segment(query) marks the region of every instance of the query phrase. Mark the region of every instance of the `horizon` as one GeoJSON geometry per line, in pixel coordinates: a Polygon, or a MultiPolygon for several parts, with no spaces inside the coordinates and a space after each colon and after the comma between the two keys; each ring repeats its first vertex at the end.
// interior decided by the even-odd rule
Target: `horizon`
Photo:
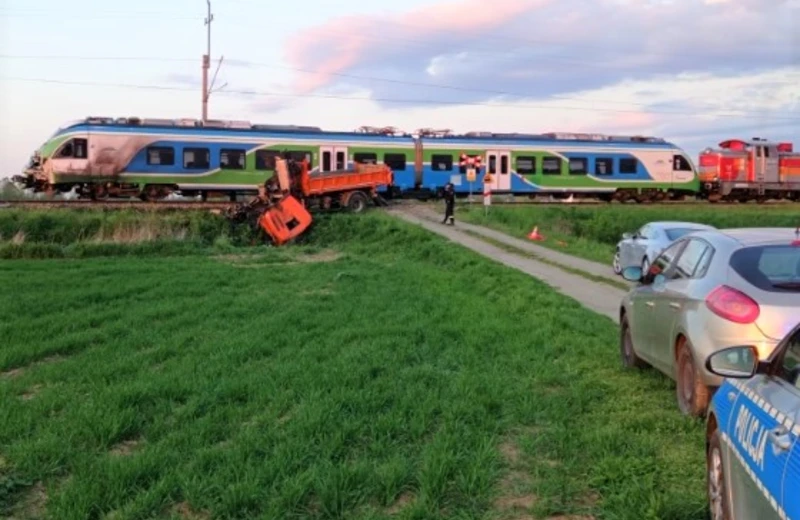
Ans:
{"type": "MultiPolygon", "coordinates": [[[[426,127],[466,131],[538,133],[553,132],[659,136],[683,149],[695,165],[700,151],[727,139],[760,137],[773,141],[800,143],[800,0],[776,0],[766,6],[755,0],[648,0],[575,0],[568,4],[547,0],[504,0],[482,10],[480,0],[388,2],[378,5],[359,0],[336,6],[317,0],[303,0],[279,6],[262,5],[254,0],[212,0],[212,78],[220,56],[224,56],[215,87],[209,103],[209,119],[247,120],[252,123],[306,125],[349,132],[360,126],[394,126],[409,132],[426,127]]],[[[144,0],[127,9],[78,0],[66,8],[52,0],[43,0],[34,8],[19,0],[6,0],[0,5],[1,55],[0,179],[19,174],[33,152],[63,124],[89,116],[108,117],[201,118],[201,55],[206,52],[205,1],[177,0],[167,6],[144,0]]]]}

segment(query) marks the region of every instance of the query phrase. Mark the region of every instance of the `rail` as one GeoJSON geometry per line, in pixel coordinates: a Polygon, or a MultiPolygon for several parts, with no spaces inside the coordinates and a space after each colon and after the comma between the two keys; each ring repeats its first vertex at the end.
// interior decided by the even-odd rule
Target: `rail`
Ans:
{"type": "MultiPolygon", "coordinates": [[[[240,205],[240,202],[224,201],[203,202],[199,201],[157,201],[111,200],[102,201],[86,200],[0,200],[0,208],[27,208],[54,209],[65,208],[106,209],[171,210],[175,209],[186,210],[225,210],[240,205]]],[[[711,204],[706,201],[665,201],[641,203],[631,202],[627,203],[611,202],[596,200],[585,200],[568,202],[561,200],[502,200],[497,196],[491,202],[491,206],[606,206],[631,207],[654,206],[701,206],[706,207],[729,206],[742,206],[742,203],[721,201],[711,204]]],[[[391,206],[407,204],[430,204],[430,202],[408,199],[390,200],[386,201],[391,206]]],[[[483,201],[479,198],[474,198],[472,202],[466,199],[456,199],[459,205],[467,205],[481,206],[483,201]]],[[[784,205],[787,203],[766,203],[758,205],[784,205]]]]}

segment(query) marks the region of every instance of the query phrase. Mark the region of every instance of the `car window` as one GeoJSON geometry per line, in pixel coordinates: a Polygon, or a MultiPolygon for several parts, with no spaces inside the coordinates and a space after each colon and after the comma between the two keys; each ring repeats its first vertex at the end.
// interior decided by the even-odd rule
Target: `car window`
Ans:
{"type": "Polygon", "coordinates": [[[697,231],[697,229],[687,228],[665,228],[665,233],[670,241],[674,241],[682,237],[687,234],[692,232],[697,231]]]}
{"type": "Polygon", "coordinates": [[[673,266],[675,259],[680,252],[681,249],[686,245],[686,241],[679,241],[666,248],[653,262],[648,273],[654,276],[660,274],[668,275],[667,271],[673,266]]]}
{"type": "Polygon", "coordinates": [[[773,292],[800,292],[800,247],[788,245],[769,245],[743,248],[732,254],[729,262],[732,269],[749,283],[762,290],[773,292]]]}
{"type": "Polygon", "coordinates": [[[779,373],[779,377],[785,380],[800,390],[800,330],[794,334],[793,338],[789,340],[789,343],[783,357],[779,373]]]}
{"type": "Polygon", "coordinates": [[[690,278],[694,276],[701,261],[707,257],[706,253],[710,248],[707,243],[697,239],[690,239],[677,261],[674,278],[690,278]]]}

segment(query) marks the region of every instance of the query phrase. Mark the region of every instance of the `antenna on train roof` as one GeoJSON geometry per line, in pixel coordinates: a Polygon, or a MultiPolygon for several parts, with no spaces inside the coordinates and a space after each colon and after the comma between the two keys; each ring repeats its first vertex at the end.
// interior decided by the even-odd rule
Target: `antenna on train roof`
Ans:
{"type": "Polygon", "coordinates": [[[420,137],[446,137],[452,135],[452,130],[448,129],[438,129],[428,128],[422,128],[417,131],[420,137]]]}
{"type": "Polygon", "coordinates": [[[384,135],[395,135],[402,132],[396,127],[392,126],[379,127],[367,126],[361,126],[355,131],[358,133],[364,133],[384,135]]]}

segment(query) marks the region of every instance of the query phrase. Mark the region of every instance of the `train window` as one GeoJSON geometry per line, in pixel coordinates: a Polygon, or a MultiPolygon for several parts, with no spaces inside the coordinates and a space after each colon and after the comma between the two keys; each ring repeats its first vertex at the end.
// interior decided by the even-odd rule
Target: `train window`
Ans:
{"type": "Polygon", "coordinates": [[[291,151],[284,154],[285,158],[300,162],[301,161],[306,160],[308,163],[308,167],[309,169],[313,168],[313,154],[309,151],[299,150],[297,151],[291,151]]]}
{"type": "Polygon", "coordinates": [[[625,174],[636,174],[638,171],[638,159],[624,158],[626,159],[620,159],[620,164],[619,169],[620,173],[625,174]]]}
{"type": "Polygon", "coordinates": [[[88,156],[88,144],[87,139],[76,138],[73,142],[74,146],[73,157],[79,159],[86,159],[88,156]]]}
{"type": "Polygon", "coordinates": [[[156,165],[171,166],[175,164],[175,155],[174,148],[170,147],[149,147],[147,150],[147,165],[156,165]]]}
{"type": "Polygon", "coordinates": [[[406,170],[406,156],[403,154],[389,153],[385,153],[383,162],[393,170],[406,170]]]}
{"type": "Polygon", "coordinates": [[[588,160],[585,158],[569,158],[569,170],[570,174],[575,175],[582,175],[588,173],[588,160]]]}
{"type": "Polygon", "coordinates": [[[613,158],[597,158],[595,161],[595,166],[594,173],[599,176],[604,175],[613,175],[613,158]]]}
{"type": "Polygon", "coordinates": [[[88,143],[87,139],[80,138],[76,138],[69,141],[62,147],[57,156],[57,158],[65,158],[86,159],[88,156],[88,143]]]}
{"type": "Polygon", "coordinates": [[[501,155],[501,174],[508,174],[509,172],[509,156],[505,155],[501,155]]]}
{"type": "Polygon", "coordinates": [[[220,169],[245,169],[246,152],[245,150],[227,149],[222,149],[220,152],[220,169]]]}
{"type": "Polygon", "coordinates": [[[562,160],[558,157],[546,157],[542,159],[542,168],[543,174],[552,175],[561,175],[561,168],[562,160]]]}
{"type": "Polygon", "coordinates": [[[280,156],[279,152],[272,150],[258,150],[255,155],[256,159],[256,170],[275,170],[276,162],[276,158],[280,156]]]}
{"type": "Polygon", "coordinates": [[[536,157],[532,156],[520,156],[516,158],[516,169],[517,173],[524,174],[534,174],[536,170],[536,157]]]}
{"type": "Polygon", "coordinates": [[[210,166],[210,151],[206,148],[185,148],[183,152],[183,166],[187,169],[208,169],[210,166]]]}
{"type": "Polygon", "coordinates": [[[336,166],[337,170],[344,170],[346,167],[346,162],[345,153],[341,151],[337,151],[336,154],[336,166]]]}
{"type": "Polygon", "coordinates": [[[332,153],[329,151],[324,151],[322,154],[322,171],[331,171],[331,165],[332,153]]]}
{"type": "Polygon", "coordinates": [[[492,174],[497,174],[496,155],[489,155],[488,169],[487,173],[492,174]]]}
{"type": "Polygon", "coordinates": [[[453,160],[452,155],[432,155],[431,162],[432,170],[437,171],[451,171],[453,167],[453,160]]]}
{"type": "Polygon", "coordinates": [[[691,165],[687,159],[682,155],[675,154],[674,157],[674,171],[692,171],[691,165]]]}
{"type": "Polygon", "coordinates": [[[373,153],[354,153],[354,162],[358,163],[367,164],[377,164],[377,154],[373,153]]]}

